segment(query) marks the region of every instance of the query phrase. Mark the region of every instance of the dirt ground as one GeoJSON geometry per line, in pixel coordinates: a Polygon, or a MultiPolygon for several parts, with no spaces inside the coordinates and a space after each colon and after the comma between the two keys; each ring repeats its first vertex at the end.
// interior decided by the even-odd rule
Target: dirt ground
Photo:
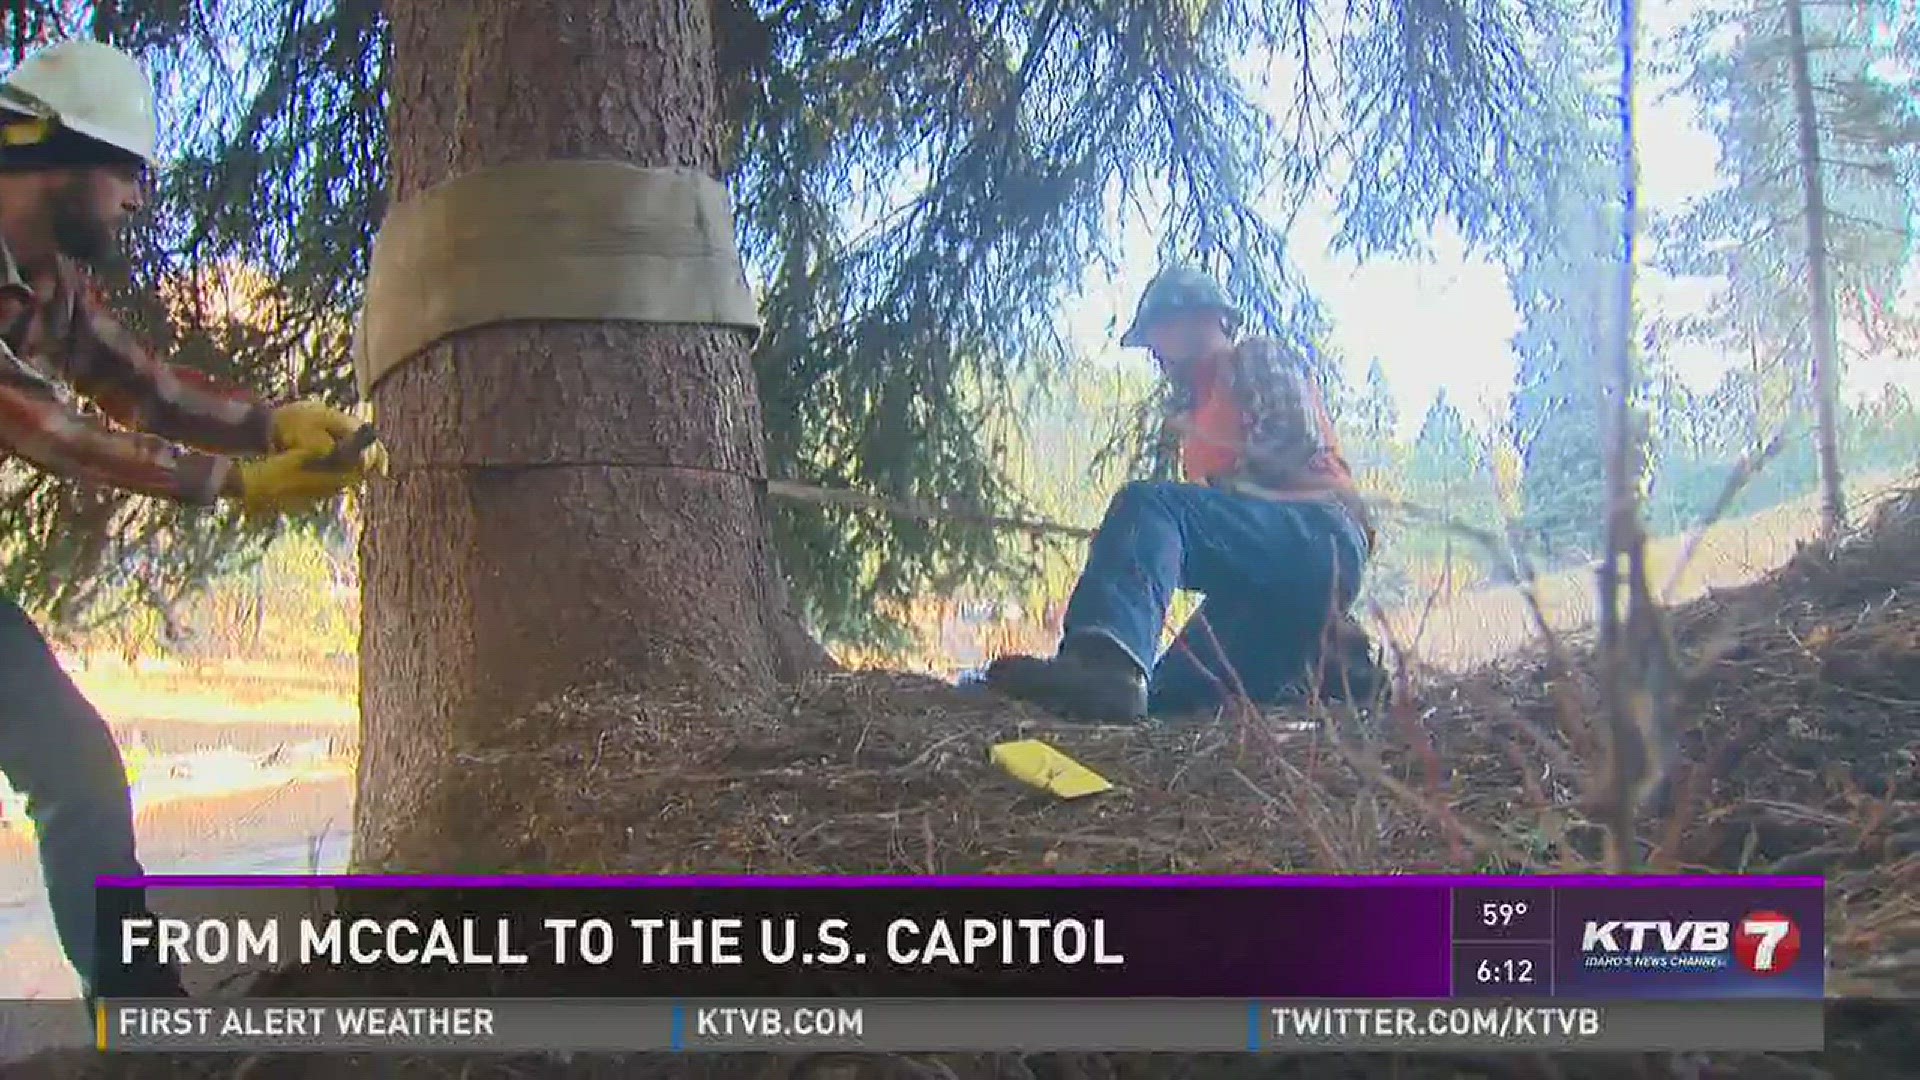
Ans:
{"type": "MultiPolygon", "coordinates": [[[[931,680],[875,673],[822,677],[770,709],[743,707],[733,714],[619,688],[585,689],[546,704],[489,744],[472,748],[422,811],[464,859],[501,868],[655,872],[1235,872],[1441,870],[1529,872],[1601,869],[1614,733],[1603,720],[1604,689],[1591,651],[1547,647],[1465,676],[1402,689],[1389,708],[1242,712],[1194,726],[1075,726],[931,680]],[[1015,737],[1043,738],[1116,783],[1111,794],[1064,804],[1021,788],[986,764],[990,745],[1015,737]]],[[[1821,874],[1829,881],[1830,988],[1854,1000],[1829,1010],[1829,1048],[1820,1054],[1473,1056],[877,1055],[830,1058],[528,1055],[512,1057],[199,1056],[47,1059],[0,1076],[323,1078],[375,1072],[391,1077],[699,1077],[780,1080],[1237,1080],[1257,1078],[1615,1078],[1838,1080],[1920,1076],[1920,620],[1920,494],[1888,503],[1865,536],[1835,549],[1811,548],[1758,584],[1707,595],[1675,611],[1643,644],[1672,638],[1675,671],[1641,731],[1669,751],[1663,781],[1637,809],[1635,868],[1821,874]]],[[[288,996],[327,992],[325,977],[290,972],[260,990],[288,996]]]]}

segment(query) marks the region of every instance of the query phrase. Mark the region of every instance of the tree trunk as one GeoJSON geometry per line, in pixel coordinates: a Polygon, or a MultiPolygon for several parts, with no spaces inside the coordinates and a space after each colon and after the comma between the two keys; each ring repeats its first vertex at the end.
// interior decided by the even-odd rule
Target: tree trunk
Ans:
{"type": "Polygon", "coordinates": [[[1600,371],[1603,392],[1606,501],[1605,553],[1597,574],[1600,677],[1609,754],[1592,807],[1607,829],[1605,856],[1610,871],[1626,872],[1639,862],[1634,828],[1637,807],[1649,784],[1658,778],[1654,735],[1642,725],[1659,715],[1660,706],[1645,663],[1644,625],[1655,617],[1645,585],[1645,541],[1641,497],[1644,474],[1641,426],[1633,401],[1639,381],[1634,301],[1640,228],[1639,181],[1636,132],[1632,122],[1641,29],[1636,6],[1624,3],[1619,10],[1620,97],[1623,107],[1617,161],[1622,199],[1621,226],[1606,357],[1600,371]]]}
{"type": "MultiPolygon", "coordinates": [[[[441,794],[462,769],[456,755],[486,741],[531,707],[569,690],[600,683],[701,707],[770,694],[781,676],[798,674],[805,647],[775,567],[756,477],[764,475],[761,421],[745,335],[731,329],[537,321],[481,328],[453,336],[390,375],[374,392],[375,409],[394,460],[394,480],[371,489],[362,547],[364,602],[362,649],[363,740],[356,811],[355,862],[370,869],[502,868],[513,860],[488,844],[518,823],[483,821],[489,807],[451,805],[441,794]]],[[[392,45],[389,125],[393,198],[403,200],[438,182],[485,166],[560,158],[595,158],[715,170],[718,122],[709,5],[701,0],[388,0],[392,45]]]]}
{"type": "Polygon", "coordinates": [[[1837,446],[1838,348],[1826,231],[1828,209],[1824,194],[1817,111],[1814,103],[1809,51],[1801,0],[1785,0],[1798,136],[1798,148],[1804,188],[1811,317],[1811,334],[1823,526],[1830,539],[1846,528],[1846,514],[1837,446]]]}

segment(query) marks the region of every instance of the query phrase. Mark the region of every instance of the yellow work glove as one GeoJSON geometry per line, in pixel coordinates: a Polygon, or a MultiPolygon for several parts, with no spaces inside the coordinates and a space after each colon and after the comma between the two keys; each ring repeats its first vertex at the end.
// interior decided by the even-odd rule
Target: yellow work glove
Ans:
{"type": "Polygon", "coordinates": [[[361,478],[359,472],[324,468],[317,465],[326,455],[322,450],[302,449],[282,452],[263,458],[238,462],[228,482],[227,497],[236,500],[248,513],[275,513],[304,508],[337,496],[361,478]]]}
{"type": "MultiPolygon", "coordinates": [[[[352,415],[317,401],[300,400],[273,409],[271,425],[272,448],[278,451],[311,450],[323,454],[333,449],[336,443],[350,436],[366,423],[352,415]]],[[[361,453],[360,472],[386,476],[389,460],[384,446],[376,442],[361,453]]]]}

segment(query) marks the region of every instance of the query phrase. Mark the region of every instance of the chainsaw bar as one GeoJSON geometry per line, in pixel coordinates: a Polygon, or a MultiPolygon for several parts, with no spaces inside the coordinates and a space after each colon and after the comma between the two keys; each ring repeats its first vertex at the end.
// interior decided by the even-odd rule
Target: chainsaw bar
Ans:
{"type": "Polygon", "coordinates": [[[363,452],[377,441],[379,435],[372,424],[365,424],[345,439],[341,440],[324,456],[307,464],[307,468],[318,471],[329,471],[342,472],[352,469],[363,452]]]}

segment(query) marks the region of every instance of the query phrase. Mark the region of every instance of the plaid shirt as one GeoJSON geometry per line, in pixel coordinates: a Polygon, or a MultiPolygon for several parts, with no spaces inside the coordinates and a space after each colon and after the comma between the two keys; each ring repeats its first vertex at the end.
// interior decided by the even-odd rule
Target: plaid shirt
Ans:
{"type": "Polygon", "coordinates": [[[63,257],[28,279],[0,241],[0,453],[10,453],[55,474],[191,504],[209,504],[220,495],[235,463],[226,455],[260,453],[269,449],[271,411],[248,393],[218,387],[203,374],[157,361],[108,311],[93,282],[78,265],[63,257]],[[76,397],[90,399],[104,418],[84,409],[76,397]]]}
{"type": "MultiPolygon", "coordinates": [[[[1329,500],[1346,507],[1371,546],[1375,539],[1371,517],[1355,483],[1325,401],[1302,359],[1284,344],[1270,337],[1252,337],[1235,344],[1233,361],[1224,368],[1230,392],[1239,402],[1243,427],[1243,450],[1236,470],[1210,480],[1211,485],[1263,497],[1290,500],[1329,500]]],[[[1175,392],[1170,406],[1176,415],[1189,415],[1195,405],[1188,390],[1175,392]]]]}

